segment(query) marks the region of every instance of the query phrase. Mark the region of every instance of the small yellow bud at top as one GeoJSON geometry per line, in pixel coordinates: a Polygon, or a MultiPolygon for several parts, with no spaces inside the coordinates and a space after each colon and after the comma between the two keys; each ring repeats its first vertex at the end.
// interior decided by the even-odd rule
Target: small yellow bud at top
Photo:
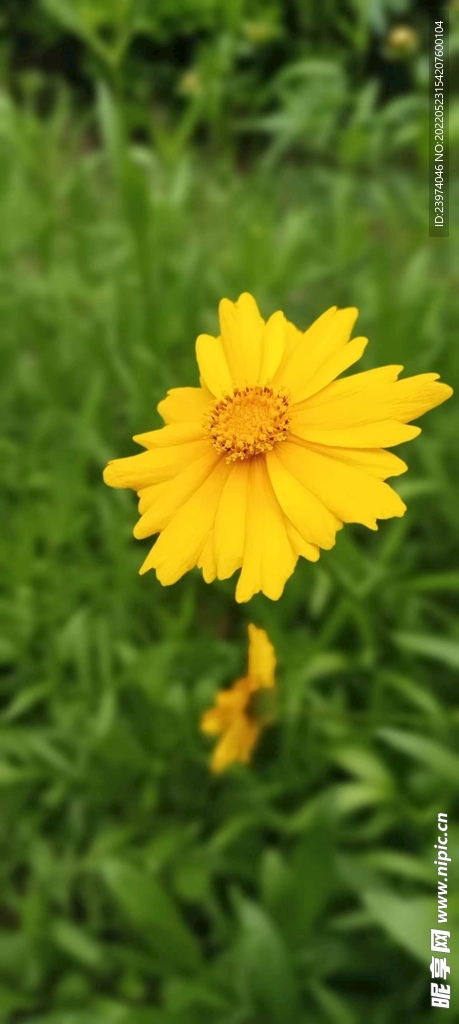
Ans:
{"type": "Polygon", "coordinates": [[[404,56],[413,54],[418,49],[419,38],[417,33],[410,25],[402,25],[394,26],[389,32],[386,40],[386,44],[392,55],[404,56]]]}
{"type": "Polygon", "coordinates": [[[262,45],[279,36],[280,32],[279,27],[272,22],[256,21],[245,21],[242,27],[242,30],[245,37],[249,42],[255,45],[262,45]]]}
{"type": "Polygon", "coordinates": [[[178,90],[181,95],[191,98],[195,97],[201,94],[203,90],[203,85],[202,78],[198,70],[191,68],[184,72],[179,81],[178,86],[178,90]]]}

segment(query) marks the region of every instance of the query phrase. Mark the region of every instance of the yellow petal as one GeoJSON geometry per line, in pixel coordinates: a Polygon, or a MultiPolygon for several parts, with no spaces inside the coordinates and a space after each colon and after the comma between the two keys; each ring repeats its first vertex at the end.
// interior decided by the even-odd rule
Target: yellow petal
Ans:
{"type": "Polygon", "coordinates": [[[235,682],[232,687],[221,691],[217,694],[215,706],[204,713],[201,719],[201,730],[209,734],[216,734],[228,728],[244,711],[250,698],[251,691],[248,678],[246,677],[235,682]]]}
{"type": "Polygon", "coordinates": [[[214,548],[214,531],[212,530],[208,536],[200,556],[197,561],[197,567],[202,569],[203,578],[206,583],[211,583],[217,577],[217,569],[214,548]]]}
{"type": "Polygon", "coordinates": [[[285,342],[284,351],[281,359],[273,378],[276,386],[280,387],[284,370],[287,367],[292,356],[297,347],[303,343],[304,333],[297,328],[292,322],[286,319],[285,326],[285,342]]]}
{"type": "Polygon", "coordinates": [[[252,683],[259,687],[274,687],[275,679],[276,658],[273,645],[269,639],[265,630],[257,627],[253,624],[248,624],[249,643],[248,662],[248,675],[252,683]]]}
{"type": "Polygon", "coordinates": [[[265,328],[265,322],[260,313],[256,302],[251,294],[244,292],[239,297],[236,303],[237,314],[239,322],[239,336],[242,353],[242,360],[244,376],[244,384],[251,385],[256,385],[259,379],[262,349],[262,340],[265,328]]]}
{"type": "Polygon", "coordinates": [[[368,339],[363,337],[357,337],[342,347],[337,353],[333,353],[308,380],[303,387],[298,386],[296,393],[296,401],[302,401],[321,390],[343,372],[360,359],[368,343],[368,339]]]}
{"type": "Polygon", "coordinates": [[[238,762],[247,763],[249,760],[260,733],[260,725],[248,719],[245,715],[240,715],[224,735],[217,745],[211,760],[211,767],[214,772],[224,771],[231,763],[238,762]]]}
{"type": "Polygon", "coordinates": [[[334,545],[337,531],[342,523],[330,510],[329,506],[320,499],[312,488],[302,455],[302,449],[287,441],[268,452],[266,461],[271,482],[278,501],[284,513],[308,543],[328,550],[334,545]]]}
{"type": "Polygon", "coordinates": [[[278,368],[283,355],[286,343],[287,329],[287,322],[284,315],[281,311],[277,311],[267,320],[264,330],[262,340],[262,345],[261,362],[259,376],[259,384],[263,386],[272,380],[278,368]]]}
{"type": "Polygon", "coordinates": [[[317,319],[304,334],[301,342],[297,344],[286,363],[282,363],[275,377],[275,381],[290,391],[294,403],[301,401],[310,381],[327,360],[347,344],[358,313],[357,309],[351,308],[340,310],[333,307],[317,319]]]}
{"type": "Polygon", "coordinates": [[[157,409],[166,424],[185,422],[197,422],[201,423],[208,409],[209,403],[213,400],[213,396],[207,389],[188,387],[182,387],[169,390],[165,399],[159,402],[157,409]]]}
{"type": "Polygon", "coordinates": [[[242,387],[258,384],[260,368],[262,339],[265,324],[261,316],[255,299],[248,293],[242,293],[235,304],[227,299],[222,299],[219,305],[219,314],[222,344],[233,385],[242,387]]]}
{"type": "Polygon", "coordinates": [[[400,373],[404,369],[403,365],[397,364],[386,365],[386,366],[373,368],[330,383],[319,395],[312,397],[297,405],[295,411],[307,410],[314,405],[319,405],[324,399],[327,400],[344,397],[351,397],[355,394],[359,394],[366,389],[377,388],[381,385],[396,381],[400,373]]]}
{"type": "Polygon", "coordinates": [[[314,562],[318,561],[320,554],[320,549],[317,545],[313,545],[307,542],[302,536],[290,520],[286,519],[286,525],[287,533],[294,552],[299,556],[305,557],[308,560],[314,562]]]}
{"type": "Polygon", "coordinates": [[[239,320],[237,315],[236,304],[224,297],[219,304],[219,315],[220,333],[222,348],[233,386],[237,383],[243,385],[244,371],[244,365],[242,359],[241,347],[239,329],[239,320]]]}
{"type": "Polygon", "coordinates": [[[236,715],[239,715],[246,707],[250,697],[250,684],[248,676],[239,679],[229,688],[220,691],[217,696],[217,703],[225,719],[227,725],[231,723],[236,715]]]}
{"type": "Polygon", "coordinates": [[[233,388],[230,374],[220,338],[204,334],[200,334],[196,341],[196,356],[202,380],[213,396],[220,398],[225,395],[232,393],[233,388]]]}
{"type": "Polygon", "coordinates": [[[406,423],[418,418],[450,398],[453,393],[452,387],[438,380],[439,374],[429,373],[431,374],[422,374],[395,382],[391,389],[390,399],[392,415],[399,421],[406,423]]]}
{"type": "Polygon", "coordinates": [[[286,342],[284,354],[275,377],[276,382],[281,386],[281,382],[284,378],[284,374],[289,372],[290,363],[297,349],[301,350],[305,347],[313,347],[322,336],[328,328],[337,310],[336,305],[328,309],[316,319],[306,332],[302,332],[291,322],[287,320],[286,337],[286,342]]]}
{"type": "Polygon", "coordinates": [[[213,526],[220,496],[229,471],[228,465],[220,459],[201,487],[185,502],[160,535],[140,569],[141,575],[152,568],[156,569],[157,578],[164,586],[174,583],[186,572],[195,566],[202,552],[206,540],[213,526]]]}
{"type": "Polygon", "coordinates": [[[374,371],[368,371],[330,384],[317,394],[308,399],[300,409],[294,412],[295,432],[298,424],[304,429],[308,427],[339,430],[344,428],[375,424],[380,421],[395,420],[402,424],[415,419],[450,397],[452,390],[449,386],[438,382],[438,374],[424,374],[409,378],[388,382],[378,378],[374,371]]]}
{"type": "Polygon", "coordinates": [[[209,451],[208,441],[201,440],[183,444],[179,444],[166,448],[156,448],[133,456],[110,461],[102,474],[106,485],[119,488],[130,488],[137,491],[172,478],[190,463],[209,451]]]}
{"type": "Polygon", "coordinates": [[[421,428],[400,423],[394,420],[384,420],[374,423],[330,429],[324,427],[316,427],[303,421],[302,417],[293,412],[290,424],[291,433],[295,436],[318,445],[343,447],[348,448],[365,448],[392,447],[411,440],[421,433],[421,428]]]}
{"type": "Polygon", "coordinates": [[[309,448],[319,453],[352,465],[371,475],[383,480],[392,476],[397,476],[407,471],[408,467],[404,461],[392,453],[381,448],[356,448],[334,447],[312,443],[309,448]]]}
{"type": "Polygon", "coordinates": [[[140,515],[143,515],[147,510],[161,494],[164,488],[167,487],[168,481],[167,481],[141,488],[137,493],[139,498],[138,509],[140,515]]]}
{"type": "Polygon", "coordinates": [[[189,442],[203,439],[204,435],[204,430],[200,422],[184,422],[171,424],[155,430],[134,436],[133,440],[137,443],[150,450],[154,448],[163,447],[168,447],[177,444],[183,444],[189,442]]]}
{"type": "Polygon", "coordinates": [[[214,531],[214,545],[218,579],[225,579],[231,576],[242,564],[246,530],[249,474],[249,463],[245,461],[239,461],[232,464],[221,496],[216,516],[214,531]]]}
{"type": "Polygon", "coordinates": [[[220,713],[218,708],[212,708],[205,711],[201,717],[200,728],[203,733],[209,735],[217,735],[222,732],[224,727],[222,726],[220,713]]]}
{"type": "Polygon", "coordinates": [[[263,457],[256,457],[251,459],[249,467],[249,489],[246,534],[242,567],[236,591],[236,602],[246,602],[256,593],[261,591],[272,600],[277,600],[281,595],[286,581],[293,572],[297,558],[292,550],[286,531],[285,518],[272,489],[263,457]]]}
{"type": "Polygon", "coordinates": [[[198,459],[190,464],[172,479],[164,484],[160,485],[161,489],[156,495],[134,529],[134,535],[138,540],[147,537],[165,528],[172,518],[191,496],[200,488],[219,460],[219,455],[211,448],[198,459]]]}
{"type": "Polygon", "coordinates": [[[311,489],[327,507],[343,522],[354,522],[361,523],[371,529],[377,529],[376,519],[385,519],[405,514],[406,507],[399,496],[387,484],[355,467],[318,453],[301,441],[290,446],[297,449],[296,457],[304,475],[310,482],[311,489]]]}

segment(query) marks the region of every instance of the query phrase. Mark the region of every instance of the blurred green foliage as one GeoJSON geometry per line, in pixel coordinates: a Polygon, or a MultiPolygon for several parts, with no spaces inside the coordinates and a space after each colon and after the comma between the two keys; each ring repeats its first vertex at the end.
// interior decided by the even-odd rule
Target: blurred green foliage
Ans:
{"type": "MultiPolygon", "coordinates": [[[[164,590],[152,575],[136,575],[148,545],[134,541],[135,496],[105,488],[100,473],[107,459],[136,452],[131,436],[160,425],[156,405],[168,387],[198,383],[193,344],[197,333],[215,330],[218,299],[250,290],[266,316],[279,307],[302,328],[332,303],[360,307],[359,330],[371,340],[361,367],[400,361],[410,374],[434,369],[458,388],[458,181],[451,180],[451,239],[429,239],[425,180],[425,84],[420,51],[412,91],[380,105],[374,83],[349,71],[371,9],[376,32],[406,4],[348,5],[354,36],[335,38],[330,27],[340,4],[322,4],[323,28],[312,4],[293,4],[305,31],[318,32],[319,52],[299,54],[264,82],[273,97],[272,109],[240,107],[253,124],[227,125],[223,66],[233,68],[230,43],[243,18],[261,19],[261,7],[176,1],[184,32],[207,31],[208,81],[210,147],[190,145],[203,115],[198,94],[161,120],[142,107],[143,135],[134,134],[127,60],[136,19],[150,17],[156,39],[178,31],[173,3],[139,6],[49,2],[39,29],[81,37],[93,80],[94,103],[80,110],[69,88],[56,85],[48,110],[40,113],[44,78],[23,77],[21,103],[0,93],[1,561],[5,576],[0,595],[0,1023],[19,1024],[428,1024],[430,929],[436,925],[434,851],[436,814],[450,812],[450,930],[459,929],[459,825],[454,816],[459,792],[458,425],[457,399],[427,416],[422,436],[401,453],[412,467],[395,485],[409,505],[404,519],[381,523],[379,534],[348,526],[317,565],[300,563],[277,604],[259,596],[247,606],[234,605],[234,579],[206,586],[197,570],[164,590]],[[253,766],[210,777],[208,743],[198,732],[200,714],[245,667],[247,621],[266,627],[279,657],[280,721],[263,736],[253,766]],[[250,139],[262,130],[265,143],[243,171],[231,140],[235,131],[250,139]]],[[[458,1012],[459,954],[451,947],[452,1016],[458,1012]]],[[[31,32],[43,9],[26,5],[19,13],[31,32]]],[[[272,4],[269,25],[280,25],[284,6],[272,4]]]]}
{"type": "Polygon", "coordinates": [[[155,141],[175,136],[184,146],[197,132],[210,143],[215,153],[232,145],[245,160],[253,145],[254,126],[264,139],[276,136],[279,151],[287,146],[338,155],[349,161],[373,160],[375,147],[391,157],[394,151],[425,139],[427,70],[426,57],[429,12],[425,4],[411,0],[330,0],[320,5],[304,0],[165,0],[6,0],[2,43],[4,77],[19,95],[34,88],[45,106],[50,104],[54,84],[64,77],[85,108],[93,101],[95,81],[102,77],[114,88],[125,110],[128,128],[155,141]],[[407,22],[414,41],[406,49],[391,44],[390,28],[407,22]],[[390,95],[395,101],[380,118],[379,106],[390,95]],[[336,134],[345,136],[336,149],[336,134]],[[372,139],[369,124],[376,120],[372,139]]]}

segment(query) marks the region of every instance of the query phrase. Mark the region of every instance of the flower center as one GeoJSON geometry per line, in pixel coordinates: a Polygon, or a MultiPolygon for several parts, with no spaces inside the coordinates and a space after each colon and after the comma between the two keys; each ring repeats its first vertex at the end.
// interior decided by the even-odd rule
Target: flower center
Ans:
{"type": "Polygon", "coordinates": [[[283,391],[276,392],[270,387],[253,386],[242,389],[235,388],[233,394],[227,396],[215,403],[205,420],[204,424],[214,448],[221,454],[226,455],[226,461],[242,460],[267,451],[273,448],[275,443],[286,439],[289,425],[289,405],[288,394],[283,391]]]}

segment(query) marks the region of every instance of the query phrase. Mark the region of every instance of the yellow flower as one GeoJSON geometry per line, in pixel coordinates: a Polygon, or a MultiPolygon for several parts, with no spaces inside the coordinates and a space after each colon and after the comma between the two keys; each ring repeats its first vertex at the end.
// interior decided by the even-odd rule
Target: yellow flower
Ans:
{"type": "Polygon", "coordinates": [[[248,670],[247,676],[235,682],[232,687],[219,693],[214,707],[203,714],[201,721],[201,730],[208,735],[223,735],[214,751],[210,767],[216,772],[222,771],[236,760],[247,764],[262,729],[271,719],[269,703],[258,699],[259,691],[269,688],[271,698],[275,684],[274,676],[276,664],[274,649],[265,631],[250,623],[248,627],[249,639],[248,670]]]}
{"type": "Polygon", "coordinates": [[[141,567],[140,574],[154,568],[162,585],[172,584],[196,565],[202,569],[204,580],[225,579],[241,568],[235,599],[244,603],[259,591],[277,601],[300,556],[316,562],[322,549],[331,549],[342,524],[355,522],[377,531],[377,520],[403,515],[407,507],[384,480],[408,469],[402,460],[385,449],[417,437],[421,428],[407,424],[451,396],[453,390],[432,372],[398,380],[402,365],[390,365],[335,380],[361,357],[368,339],[360,337],[349,340],[358,310],[329,308],[303,333],[277,311],[265,323],[252,296],[244,292],[235,303],[223,298],[220,304],[220,337],[200,334],[195,345],[201,386],[171,389],[157,407],[167,426],[133,437],[147,451],[108,463],[103,476],[109,486],[134,489],[138,493],[140,519],[133,532],[138,539],[160,534],[141,567]]]}

